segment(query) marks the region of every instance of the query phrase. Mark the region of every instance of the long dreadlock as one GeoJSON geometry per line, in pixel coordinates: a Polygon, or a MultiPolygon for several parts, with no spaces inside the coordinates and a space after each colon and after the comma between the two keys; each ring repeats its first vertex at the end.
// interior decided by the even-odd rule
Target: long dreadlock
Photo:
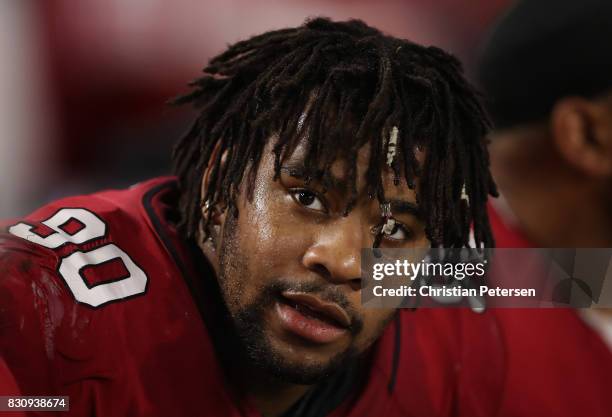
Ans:
{"type": "MultiPolygon", "coordinates": [[[[210,61],[202,77],[190,83],[193,91],[176,99],[176,104],[191,103],[200,112],[191,128],[175,147],[173,157],[181,191],[179,227],[187,237],[194,237],[202,218],[201,205],[205,202],[211,206],[221,204],[237,217],[236,194],[246,174],[247,197],[251,198],[256,174],[266,141],[274,139],[275,175],[277,180],[283,162],[302,140],[306,143],[305,178],[328,182],[331,164],[340,157],[348,161],[347,176],[353,192],[346,208],[347,214],[357,200],[356,161],[358,151],[368,143],[371,149],[366,181],[368,196],[384,201],[382,175],[387,163],[388,138],[393,130],[396,137],[396,156],[391,164],[397,185],[401,175],[412,190],[420,183],[417,201],[425,223],[426,233],[433,246],[462,247],[469,245],[470,224],[473,228],[477,247],[490,247],[494,245],[485,205],[489,194],[498,195],[489,170],[489,158],[484,137],[490,125],[476,92],[463,77],[460,62],[438,48],[422,46],[388,36],[358,20],[334,22],[324,18],[316,18],[299,27],[268,32],[234,44],[210,61]],[[211,164],[209,185],[204,196],[200,195],[202,177],[207,165],[211,164]],[[425,162],[418,164],[415,152],[416,148],[425,150],[425,162]],[[225,152],[227,163],[219,164],[225,152]]],[[[209,233],[209,218],[204,226],[209,233]]]]}

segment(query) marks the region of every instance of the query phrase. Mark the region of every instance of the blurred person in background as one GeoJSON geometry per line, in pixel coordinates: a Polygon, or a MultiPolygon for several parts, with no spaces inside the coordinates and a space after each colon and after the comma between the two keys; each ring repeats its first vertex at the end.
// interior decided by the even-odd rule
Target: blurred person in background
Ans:
{"type": "Polygon", "coordinates": [[[494,245],[486,213],[487,196],[495,194],[484,136],[489,125],[476,93],[463,77],[460,62],[442,50],[387,36],[360,21],[336,22],[316,18],[299,27],[268,32],[237,43],[212,59],[190,91],[176,101],[194,105],[199,116],[173,152],[177,178],[157,178],[129,188],[58,200],[11,224],[0,238],[0,352],[24,395],[70,395],[70,415],[277,416],[492,416],[498,407],[504,353],[491,315],[462,310],[426,310],[364,309],[360,302],[360,248],[375,246],[394,248],[462,247],[470,245],[470,225],[477,246],[494,245]]]}
{"type": "MultiPolygon", "coordinates": [[[[478,71],[479,81],[488,99],[488,107],[495,124],[490,146],[492,170],[503,198],[492,203],[491,218],[498,247],[546,247],[551,248],[612,247],[612,50],[609,46],[612,35],[612,2],[605,0],[531,0],[519,2],[495,27],[483,51],[478,71]]],[[[555,310],[520,310],[496,311],[507,346],[508,370],[502,415],[610,416],[609,394],[612,390],[612,315],[606,310],[555,310]]]]}

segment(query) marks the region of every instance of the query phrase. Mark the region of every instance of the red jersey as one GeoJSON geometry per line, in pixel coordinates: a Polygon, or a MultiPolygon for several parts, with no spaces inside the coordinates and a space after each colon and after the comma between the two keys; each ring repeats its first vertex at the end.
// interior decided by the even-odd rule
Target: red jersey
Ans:
{"type": "MultiPolygon", "coordinates": [[[[612,415],[612,410],[608,396],[612,390],[612,353],[601,337],[572,309],[507,309],[490,310],[496,317],[500,332],[504,340],[504,355],[506,359],[506,374],[499,417],[534,416],[576,416],[603,417],[612,415]]],[[[490,205],[489,215],[497,247],[509,247],[526,248],[535,246],[517,228],[509,227],[490,205]]]]}
{"type": "MultiPolygon", "coordinates": [[[[259,416],[248,397],[238,396],[227,383],[210,337],[211,316],[203,280],[214,279],[212,271],[200,273],[195,261],[203,256],[180,238],[173,224],[178,193],[173,178],[151,180],[123,191],[109,191],[57,201],[6,227],[8,232],[0,235],[0,352],[23,395],[61,395],[70,397],[70,412],[57,415],[92,416],[259,416]]],[[[340,401],[325,416],[493,416],[499,406],[504,365],[501,341],[493,316],[459,309],[420,310],[415,312],[402,309],[370,351],[372,359],[363,384],[340,401]]]]}

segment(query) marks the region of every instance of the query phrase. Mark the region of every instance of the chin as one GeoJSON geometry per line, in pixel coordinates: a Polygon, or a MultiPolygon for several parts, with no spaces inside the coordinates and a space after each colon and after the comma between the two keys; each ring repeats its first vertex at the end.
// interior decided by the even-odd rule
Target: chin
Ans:
{"type": "Polygon", "coordinates": [[[288,343],[284,340],[274,341],[267,338],[266,343],[255,349],[248,349],[250,358],[254,363],[276,379],[295,384],[308,385],[318,383],[344,367],[352,358],[356,357],[356,353],[351,347],[341,350],[333,349],[329,346],[314,345],[303,341],[288,343]]]}
{"type": "Polygon", "coordinates": [[[276,379],[293,384],[306,385],[311,385],[320,382],[342,368],[341,364],[334,361],[320,362],[310,362],[287,360],[282,359],[265,365],[265,371],[276,379]]]}

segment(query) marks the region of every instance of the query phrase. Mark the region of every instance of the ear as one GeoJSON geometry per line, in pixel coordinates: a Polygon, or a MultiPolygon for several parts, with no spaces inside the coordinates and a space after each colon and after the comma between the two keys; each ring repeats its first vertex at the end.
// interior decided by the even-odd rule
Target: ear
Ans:
{"type": "MultiPolygon", "coordinates": [[[[201,184],[201,189],[200,194],[202,199],[203,199],[210,185],[212,168],[219,153],[221,148],[219,140],[213,150],[206,168],[204,171],[201,184]]],[[[212,226],[223,224],[225,212],[221,207],[211,207],[204,203],[201,208],[203,217],[212,216],[212,226]]],[[[220,159],[220,172],[223,172],[227,161],[227,149],[226,149],[220,159]]],[[[220,183],[220,178],[216,181],[220,183]]]]}
{"type": "Polygon", "coordinates": [[[603,104],[577,97],[568,97],[557,102],[552,110],[550,122],[553,140],[558,152],[567,163],[587,176],[600,178],[612,176],[612,131],[610,110],[603,104]]]}

